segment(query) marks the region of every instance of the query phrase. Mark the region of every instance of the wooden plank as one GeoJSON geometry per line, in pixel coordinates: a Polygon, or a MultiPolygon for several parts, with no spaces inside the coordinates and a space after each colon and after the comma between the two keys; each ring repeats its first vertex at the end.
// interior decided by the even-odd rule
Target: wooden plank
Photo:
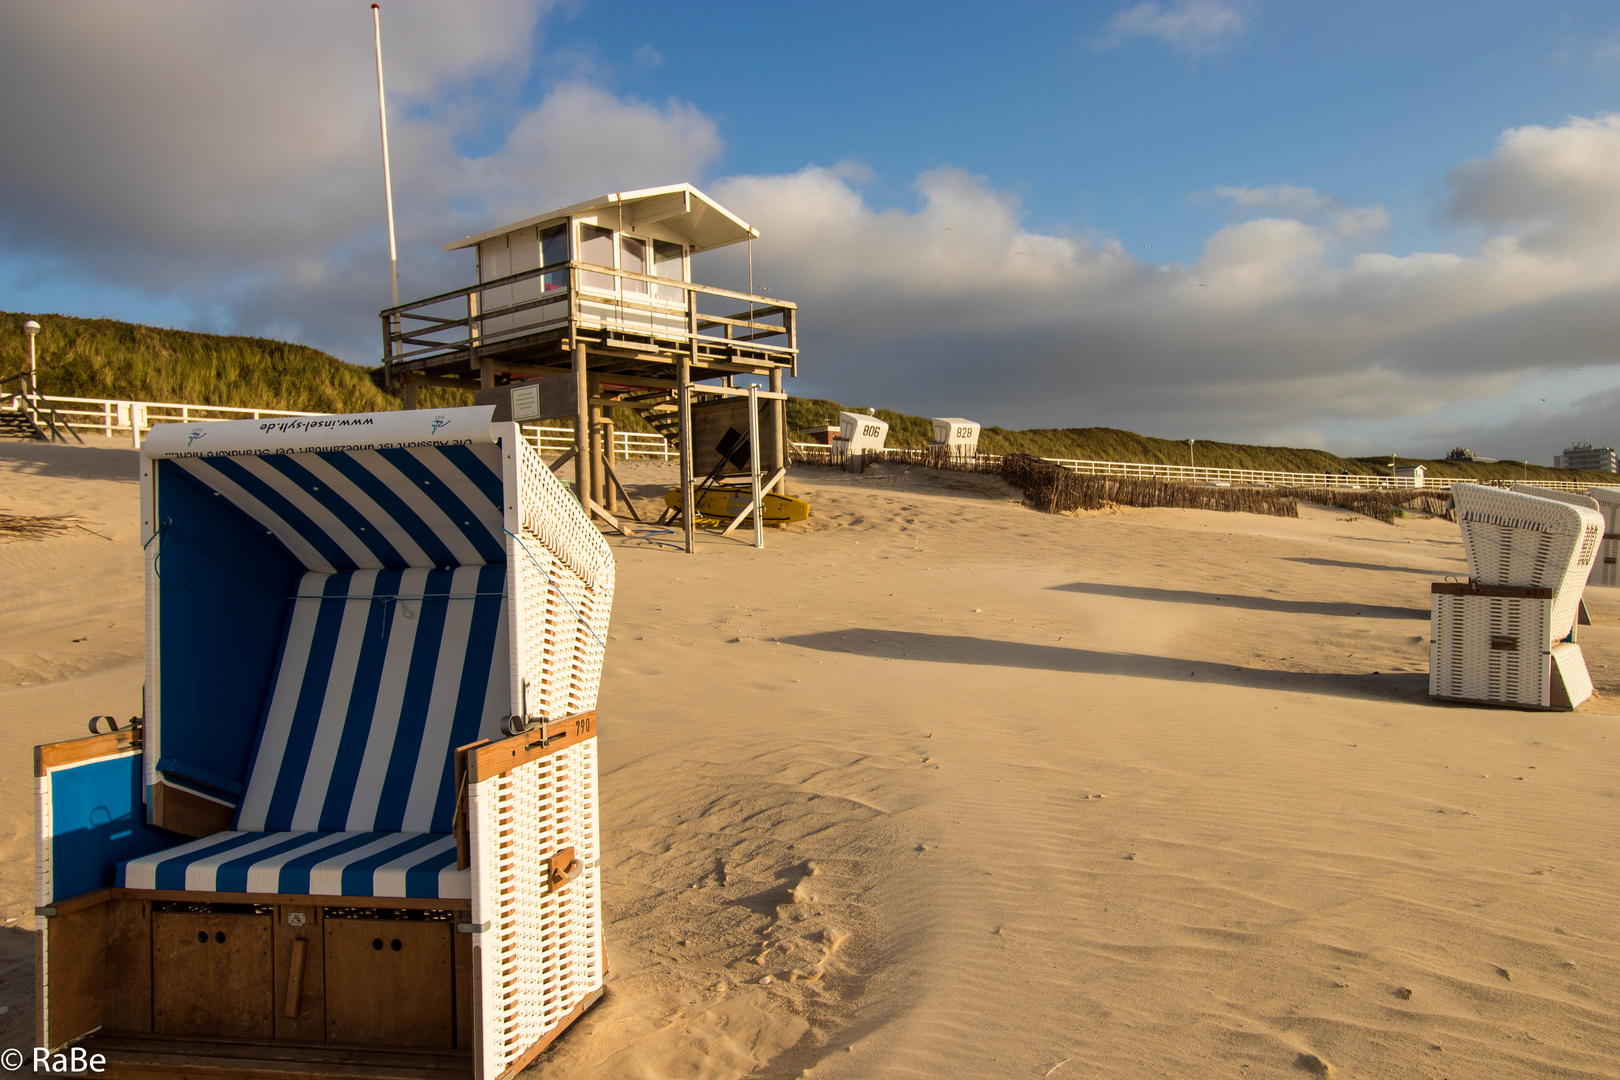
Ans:
{"type": "Polygon", "coordinates": [[[1468,582],[1436,582],[1431,584],[1431,593],[1451,595],[1475,595],[1514,598],[1539,599],[1551,599],[1554,591],[1549,588],[1529,586],[1491,585],[1468,582]]]}
{"type": "Polygon", "coordinates": [[[758,497],[752,497],[742,511],[738,513],[727,527],[723,530],[722,535],[729,535],[750,515],[763,497],[764,493],[769,491],[785,473],[785,469],[777,469],[761,487],[758,497]]]}
{"type": "Polygon", "coordinates": [[[114,888],[109,892],[112,898],[133,898],[160,901],[176,901],[204,904],[299,905],[315,904],[329,907],[452,911],[470,911],[470,900],[465,898],[349,897],[331,895],[264,894],[114,888]]]}
{"type": "Polygon", "coordinates": [[[148,1034],[152,1031],[151,926],[151,904],[145,901],[124,899],[109,902],[107,906],[106,957],[104,968],[104,1028],[109,1031],[148,1034]]]}
{"type": "Polygon", "coordinates": [[[108,1059],[106,1071],[98,1075],[118,1080],[122,1078],[193,1078],[211,1080],[284,1080],[291,1076],[319,1077],[323,1080],[472,1080],[472,1064],[470,1051],[415,1050],[395,1047],[355,1047],[249,1041],[229,1042],[117,1036],[100,1033],[83,1042],[86,1052],[104,1054],[108,1059]]]}
{"type": "Polygon", "coordinates": [[[113,897],[113,890],[109,888],[101,888],[64,900],[58,901],[45,908],[36,908],[35,913],[51,917],[62,915],[109,902],[113,897]]]}
{"type": "Polygon", "coordinates": [[[277,905],[273,930],[274,1002],[275,1006],[274,1037],[278,1040],[320,1042],[325,1037],[325,985],[323,955],[323,908],[314,904],[277,905]]]}
{"type": "Polygon", "coordinates": [[[456,842],[458,870],[467,870],[470,865],[470,843],[468,774],[468,755],[478,747],[487,744],[490,740],[484,739],[457,748],[454,752],[454,770],[455,802],[451,830],[456,842]]]}
{"type": "Polygon", "coordinates": [[[479,748],[468,756],[469,783],[478,783],[544,756],[549,755],[597,735],[597,712],[589,711],[546,724],[546,733],[534,730],[493,742],[479,748]]]}
{"type": "Polygon", "coordinates": [[[185,836],[199,838],[230,829],[236,808],[187,790],[170,785],[160,779],[151,790],[154,824],[185,836]]]}
{"type": "Polygon", "coordinates": [[[446,920],[413,920],[329,918],[325,924],[325,961],[327,985],[326,1028],[327,1041],[388,1046],[453,1047],[455,1039],[454,963],[451,938],[456,934],[454,923],[446,920]]]}
{"type": "Polygon", "coordinates": [[[510,1080],[514,1078],[526,1068],[568,1027],[601,998],[604,991],[600,989],[585,997],[564,1017],[552,1028],[520,1055],[506,1071],[500,1074],[498,1080],[510,1080]]]}
{"type": "Polygon", "coordinates": [[[50,744],[37,745],[34,749],[34,776],[43,777],[47,770],[124,753],[139,747],[133,730],[126,728],[118,731],[50,744]]]}
{"type": "Polygon", "coordinates": [[[570,448],[557,458],[549,467],[554,474],[558,473],[569,461],[573,459],[577,452],[575,448],[570,448]]]}
{"type": "Polygon", "coordinates": [[[152,914],[153,1032],[160,1035],[241,1038],[271,1038],[274,1033],[273,915],[267,914],[225,914],[213,912],[159,911],[152,914]]]}
{"type": "Polygon", "coordinates": [[[44,942],[46,965],[37,969],[37,976],[44,984],[37,989],[44,1006],[44,1030],[40,1033],[39,1045],[54,1047],[78,1038],[104,1024],[104,1007],[107,925],[105,903],[99,903],[47,918],[44,942]]]}
{"type": "Polygon", "coordinates": [[[470,1050],[473,1045],[473,1003],[474,995],[472,955],[472,934],[456,932],[453,936],[453,955],[455,1004],[455,1046],[459,1049],[470,1050]]]}
{"type": "Polygon", "coordinates": [[[632,535],[628,529],[620,523],[616,516],[587,495],[583,500],[590,512],[603,519],[609,526],[623,535],[628,537],[632,535]]]}

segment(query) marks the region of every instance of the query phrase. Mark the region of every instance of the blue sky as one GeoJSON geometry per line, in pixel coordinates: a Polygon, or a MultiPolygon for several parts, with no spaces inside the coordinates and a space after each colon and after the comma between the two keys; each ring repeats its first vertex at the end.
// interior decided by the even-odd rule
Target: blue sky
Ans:
{"type": "MultiPolygon", "coordinates": [[[[1439,453],[1461,441],[1485,453],[1548,460],[1571,438],[1619,442],[1620,156],[1620,11],[1611,4],[1318,3],[1218,0],[1028,5],[644,5],[491,0],[458,6],[398,1],[383,7],[405,296],[463,284],[467,259],[440,251],[446,240],[609,190],[692,179],[759,226],[758,279],[803,304],[805,359],[797,392],[1017,426],[1110,424],[1162,435],[1321,445],[1347,452],[1439,453]]],[[[0,309],[99,315],[304,341],[360,363],[375,360],[375,311],[386,300],[368,4],[300,1],[250,6],[157,0],[139,7],[70,1],[0,8],[0,95],[0,139],[30,152],[0,158],[0,309]]],[[[715,284],[737,284],[737,260],[720,255],[702,269],[715,284]]]]}
{"type": "Polygon", "coordinates": [[[1451,165],[1487,153],[1503,129],[1613,110],[1620,92],[1620,47],[1607,59],[1595,55],[1620,32],[1620,9],[1613,4],[1311,3],[1233,4],[1242,28],[1199,52],[1143,35],[1116,38],[1111,21],[1131,4],[1008,4],[1000,20],[986,20],[982,5],[873,4],[648,6],[629,29],[617,9],[587,3],[556,19],[547,47],[564,78],[582,70],[641,98],[689,100],[717,121],[727,138],[721,173],[781,173],[842,160],[861,161],[877,174],[863,189],[879,204],[910,205],[910,180],[924,170],[949,164],[984,176],[1021,197],[1032,229],[1094,231],[1153,246],[1164,258],[1196,259],[1204,239],[1227,215],[1226,204],[1207,195],[1218,185],[1299,184],[1356,205],[1383,204],[1393,215],[1387,246],[1440,248],[1460,240],[1436,222],[1433,207],[1451,165]]]}

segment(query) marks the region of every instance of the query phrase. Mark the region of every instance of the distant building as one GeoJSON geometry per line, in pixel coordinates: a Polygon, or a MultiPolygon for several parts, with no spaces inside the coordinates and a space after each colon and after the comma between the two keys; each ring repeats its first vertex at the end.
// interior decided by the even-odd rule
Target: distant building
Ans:
{"type": "Polygon", "coordinates": [[[1479,456],[1467,448],[1458,447],[1451,450],[1446,456],[1446,461],[1463,462],[1469,462],[1479,464],[1487,464],[1496,463],[1499,459],[1479,456]]]}
{"type": "Polygon", "coordinates": [[[1594,448],[1589,442],[1579,441],[1567,448],[1563,454],[1555,456],[1554,467],[1559,468],[1615,473],[1620,471],[1620,462],[1614,449],[1610,447],[1594,448]]]}
{"type": "Polygon", "coordinates": [[[1397,487],[1408,487],[1416,489],[1425,489],[1425,482],[1426,468],[1420,464],[1415,466],[1397,466],[1394,470],[1397,487]]]}

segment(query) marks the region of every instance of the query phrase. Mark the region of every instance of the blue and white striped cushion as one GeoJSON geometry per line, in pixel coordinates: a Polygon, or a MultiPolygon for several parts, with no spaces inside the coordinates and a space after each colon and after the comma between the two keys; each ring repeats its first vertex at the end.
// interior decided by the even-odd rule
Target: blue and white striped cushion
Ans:
{"type": "Polygon", "coordinates": [[[470,871],[456,870],[456,847],[452,836],[428,833],[324,832],[223,832],[117,865],[114,886],[130,889],[323,896],[470,899],[470,871]]]}
{"type": "Polygon", "coordinates": [[[290,607],[282,649],[234,827],[245,832],[447,833],[454,813],[453,749],[484,737],[498,737],[498,721],[507,712],[511,697],[504,564],[437,570],[419,568],[306,574],[290,607]]]}
{"type": "Polygon", "coordinates": [[[505,546],[500,447],[494,444],[339,452],[218,456],[176,459],[173,463],[230,502],[274,537],[305,567],[328,572],[405,565],[421,567],[505,562],[505,546]]]}

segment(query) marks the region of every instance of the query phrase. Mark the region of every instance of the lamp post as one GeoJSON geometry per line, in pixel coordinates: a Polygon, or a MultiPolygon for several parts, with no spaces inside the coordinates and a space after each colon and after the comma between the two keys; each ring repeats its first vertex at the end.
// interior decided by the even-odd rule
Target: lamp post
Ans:
{"type": "Polygon", "coordinates": [[[29,386],[27,395],[31,411],[37,407],[37,391],[35,381],[37,365],[35,339],[41,328],[39,323],[31,319],[23,323],[23,330],[28,339],[29,357],[29,386]]]}
{"type": "Polygon", "coordinates": [[[1196,468],[1195,447],[1196,439],[1189,439],[1189,445],[1190,461],[1191,467],[1196,468]]]}

